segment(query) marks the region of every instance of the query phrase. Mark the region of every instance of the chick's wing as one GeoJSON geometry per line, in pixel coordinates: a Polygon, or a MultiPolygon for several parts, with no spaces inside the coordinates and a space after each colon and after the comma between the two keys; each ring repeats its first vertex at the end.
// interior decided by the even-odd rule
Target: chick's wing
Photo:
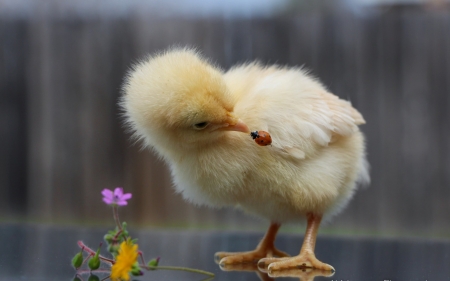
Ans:
{"type": "Polygon", "coordinates": [[[262,68],[260,79],[250,91],[242,97],[238,107],[250,122],[258,125],[257,129],[267,130],[273,138],[273,147],[296,158],[301,159],[318,146],[326,146],[341,136],[349,136],[358,130],[357,125],[365,123],[364,119],[358,111],[351,106],[350,102],[341,99],[330,93],[317,81],[300,69],[278,69],[278,71],[266,71],[262,68]]]}
{"type": "Polygon", "coordinates": [[[274,146],[297,158],[303,159],[306,153],[313,150],[315,146],[326,146],[340,136],[351,136],[357,129],[357,125],[365,123],[359,112],[354,109],[349,102],[340,99],[334,95],[326,92],[311,92],[311,93],[300,95],[301,99],[297,103],[289,105],[289,111],[285,106],[284,111],[279,117],[281,122],[274,122],[272,116],[264,116],[268,124],[268,129],[274,137],[274,146]]]}

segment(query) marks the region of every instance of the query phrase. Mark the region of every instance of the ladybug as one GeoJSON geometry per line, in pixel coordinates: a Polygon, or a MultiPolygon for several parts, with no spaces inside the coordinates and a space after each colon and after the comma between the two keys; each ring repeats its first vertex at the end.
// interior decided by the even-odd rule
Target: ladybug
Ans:
{"type": "Polygon", "coordinates": [[[272,143],[272,139],[269,133],[265,131],[253,131],[255,132],[251,132],[250,135],[255,141],[258,145],[262,146],[266,146],[271,144],[272,143]]]}

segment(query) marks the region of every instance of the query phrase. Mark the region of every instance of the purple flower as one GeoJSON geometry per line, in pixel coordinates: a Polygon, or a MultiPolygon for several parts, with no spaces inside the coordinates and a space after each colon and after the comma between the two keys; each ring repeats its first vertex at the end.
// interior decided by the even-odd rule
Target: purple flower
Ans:
{"type": "Polygon", "coordinates": [[[116,187],[114,191],[114,192],[108,189],[105,189],[101,192],[103,196],[103,200],[106,204],[111,205],[117,205],[122,206],[127,205],[127,201],[126,200],[130,199],[133,195],[130,193],[123,194],[123,188],[121,187],[116,187]]]}

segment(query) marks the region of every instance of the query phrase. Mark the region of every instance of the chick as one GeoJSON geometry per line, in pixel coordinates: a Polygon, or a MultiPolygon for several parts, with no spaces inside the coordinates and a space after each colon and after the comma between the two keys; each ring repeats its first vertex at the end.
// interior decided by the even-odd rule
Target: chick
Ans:
{"type": "Polygon", "coordinates": [[[156,152],[170,167],[176,190],[187,200],[195,204],[215,207],[232,206],[268,219],[271,224],[265,236],[254,251],[235,253],[218,252],[215,256],[222,266],[239,263],[256,262],[272,271],[290,268],[306,267],[334,271],[333,267],[320,261],[315,257],[314,250],[318,230],[321,220],[337,213],[346,205],[353,194],[358,183],[365,183],[369,181],[364,138],[357,125],[366,123],[360,113],[347,102],[328,92],[323,85],[300,68],[291,68],[275,66],[264,66],[256,62],[237,66],[225,72],[200,55],[197,51],[187,48],[174,48],[147,58],[134,66],[125,79],[121,104],[126,116],[126,122],[134,132],[134,136],[156,152]],[[274,241],[280,225],[287,222],[301,222],[306,220],[307,226],[303,244],[298,256],[288,258],[287,254],[275,248],[274,241]],[[249,135],[250,129],[268,131],[272,138],[272,146],[260,146],[254,143],[249,135]]]}

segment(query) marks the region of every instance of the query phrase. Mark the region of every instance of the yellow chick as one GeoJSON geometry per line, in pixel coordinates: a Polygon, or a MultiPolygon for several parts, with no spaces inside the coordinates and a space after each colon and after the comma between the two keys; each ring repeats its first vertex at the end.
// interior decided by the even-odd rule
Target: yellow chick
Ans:
{"type": "Polygon", "coordinates": [[[195,204],[215,207],[234,206],[268,219],[271,224],[265,236],[254,251],[234,253],[219,252],[215,255],[221,266],[249,262],[256,262],[272,271],[302,267],[333,271],[333,267],[318,260],[314,253],[317,232],[322,218],[334,215],[344,207],[352,196],[358,183],[369,183],[368,167],[365,156],[365,140],[357,125],[366,123],[360,113],[347,102],[328,92],[324,86],[302,69],[273,66],[264,66],[256,62],[237,66],[225,72],[201,56],[197,51],[187,48],[174,48],[147,58],[134,66],[125,79],[121,103],[128,124],[135,133],[135,137],[141,140],[167,162],[171,170],[176,190],[187,200],[195,204]],[[298,256],[291,257],[275,248],[274,241],[280,225],[286,222],[301,222],[306,220],[307,226],[304,241],[298,256]],[[273,140],[271,146],[259,146],[251,139],[249,129],[269,131],[273,140]]]}

